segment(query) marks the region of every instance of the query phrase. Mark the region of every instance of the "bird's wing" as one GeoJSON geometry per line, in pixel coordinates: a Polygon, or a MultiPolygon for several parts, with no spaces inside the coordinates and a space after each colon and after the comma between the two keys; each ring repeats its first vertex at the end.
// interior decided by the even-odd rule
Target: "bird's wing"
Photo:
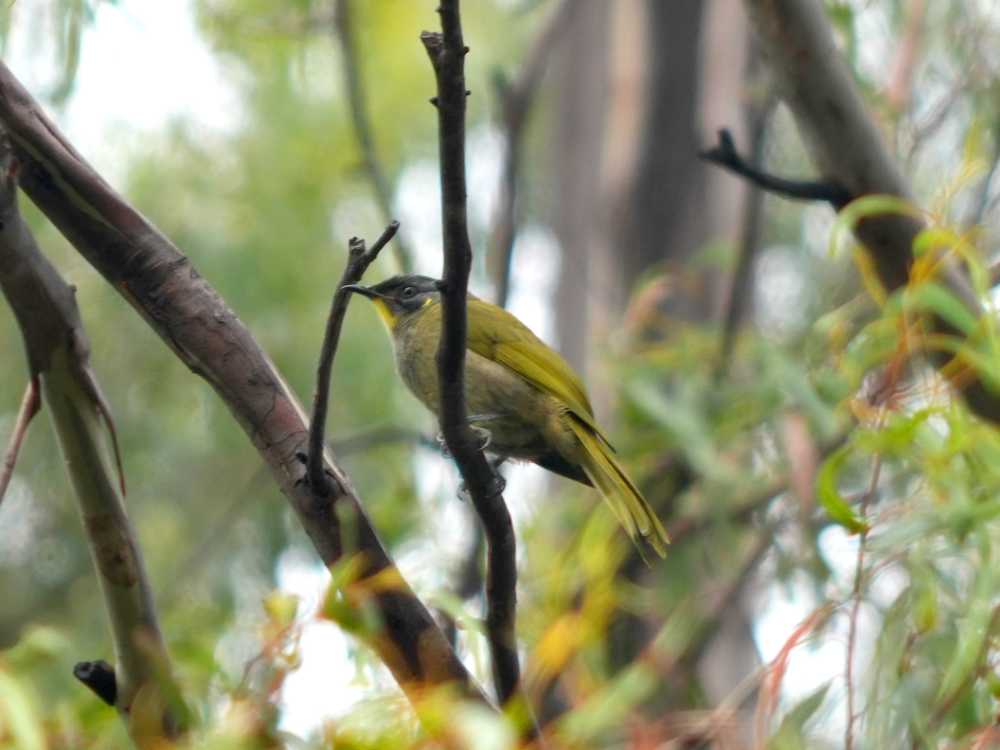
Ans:
{"type": "Polygon", "coordinates": [[[514,316],[501,308],[470,296],[467,307],[469,320],[468,331],[468,348],[476,353],[511,369],[540,390],[553,396],[563,403],[569,410],[607,442],[594,417],[592,408],[584,386],[568,363],[514,316]]]}

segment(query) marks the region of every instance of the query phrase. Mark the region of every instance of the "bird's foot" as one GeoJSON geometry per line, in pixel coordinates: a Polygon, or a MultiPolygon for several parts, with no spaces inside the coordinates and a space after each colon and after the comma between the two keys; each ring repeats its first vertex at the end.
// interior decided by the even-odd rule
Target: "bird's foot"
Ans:
{"type": "MultiPolygon", "coordinates": [[[[473,420],[482,421],[494,418],[494,415],[478,415],[469,418],[469,428],[478,442],[478,450],[483,451],[490,445],[492,438],[491,432],[487,429],[470,424],[473,420]]],[[[438,442],[445,457],[452,457],[445,439],[444,434],[439,432],[436,437],[437,442],[438,442]]]]}
{"type": "Polygon", "coordinates": [[[447,458],[451,457],[450,449],[449,451],[446,440],[442,431],[436,434],[436,440],[439,445],[443,455],[447,458]]]}
{"type": "Polygon", "coordinates": [[[487,429],[470,424],[469,427],[470,430],[479,442],[478,449],[481,451],[485,451],[492,441],[492,433],[487,429]]]}

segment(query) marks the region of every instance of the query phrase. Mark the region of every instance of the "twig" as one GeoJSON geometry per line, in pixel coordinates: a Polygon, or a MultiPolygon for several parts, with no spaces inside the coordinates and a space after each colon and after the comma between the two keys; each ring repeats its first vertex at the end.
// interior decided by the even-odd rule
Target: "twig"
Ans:
{"type": "MultiPolygon", "coordinates": [[[[497,74],[495,86],[500,104],[499,118],[503,127],[504,147],[504,159],[500,174],[499,201],[492,223],[490,249],[487,259],[496,288],[495,304],[505,308],[509,300],[515,237],[518,229],[517,196],[519,188],[522,145],[527,116],[531,109],[560,31],[564,27],[574,0],[563,0],[558,8],[550,14],[541,30],[537,34],[515,80],[510,83],[497,74]]],[[[455,594],[466,601],[482,589],[482,559],[485,541],[481,528],[477,526],[473,533],[474,537],[465,554],[458,570],[459,577],[455,594]]],[[[448,624],[449,633],[454,634],[454,624],[448,624]]]]}
{"type": "Polygon", "coordinates": [[[560,5],[550,14],[541,30],[536,35],[516,78],[508,83],[499,74],[494,82],[500,104],[500,115],[504,138],[504,160],[500,176],[499,202],[492,226],[489,263],[496,286],[496,303],[502,307],[506,306],[509,296],[515,235],[517,231],[517,195],[519,184],[523,135],[528,114],[533,106],[538,89],[561,31],[565,28],[575,0],[561,0],[560,5]]]}
{"type": "Polygon", "coordinates": [[[41,406],[38,378],[34,376],[29,379],[15,422],[11,437],[0,468],[0,504],[2,502],[14,471],[19,453],[29,425],[41,406]]]}
{"type": "Polygon", "coordinates": [[[926,5],[925,0],[915,0],[910,3],[899,43],[895,51],[895,56],[885,93],[886,100],[893,113],[900,114],[907,109],[912,98],[913,82],[925,31],[926,5]]]}
{"type": "MultiPolygon", "coordinates": [[[[980,669],[970,669],[968,675],[946,695],[942,699],[934,709],[929,720],[928,728],[932,730],[940,725],[943,720],[965,694],[980,675],[980,669]]],[[[993,640],[993,636],[1000,628],[1000,605],[996,605],[992,610],[975,664],[981,665],[989,653],[993,640]]]]}
{"type": "MultiPolygon", "coordinates": [[[[791,477],[785,475],[722,511],[711,511],[687,515],[668,524],[668,532],[675,550],[682,544],[696,539],[707,530],[728,523],[734,524],[747,523],[777,497],[789,489],[791,477]]],[[[625,609],[621,609],[614,615],[617,631],[627,634],[623,644],[615,643],[613,637],[609,637],[609,667],[614,673],[633,662],[650,641],[652,634],[639,617],[625,609]]],[[[699,478],[688,474],[684,465],[674,461],[665,461],[664,464],[674,467],[671,471],[657,471],[652,475],[677,474],[682,481],[672,492],[657,499],[655,506],[662,519],[668,517],[666,510],[680,493],[699,478]]],[[[617,579],[632,582],[647,569],[639,556],[633,551],[618,568],[617,579]]],[[[828,456],[842,446],[851,432],[846,428],[824,444],[819,451],[821,456],[828,456]]],[[[569,707],[556,701],[548,702],[542,718],[543,725],[547,726],[569,707]]],[[[554,694],[560,675],[552,675],[546,687],[546,694],[554,694]]]]}
{"type": "Polygon", "coordinates": [[[705,742],[713,739],[718,733],[717,728],[728,723],[740,708],[757,689],[760,682],[767,676],[769,665],[761,664],[752,672],[745,676],[729,694],[690,732],[691,739],[705,742]]]}
{"type": "Polygon", "coordinates": [[[366,452],[371,449],[386,445],[402,443],[409,444],[440,454],[440,444],[435,438],[417,430],[403,427],[389,426],[374,427],[339,439],[332,439],[327,442],[335,453],[342,455],[347,455],[366,452]]]}
{"type": "Polygon", "coordinates": [[[783,197],[798,200],[829,202],[837,211],[851,201],[852,195],[841,186],[831,181],[808,181],[784,178],[767,173],[757,168],[742,158],[736,150],[730,131],[722,128],[718,133],[718,143],[715,147],[702,151],[699,155],[702,159],[714,163],[742,176],[761,189],[783,197]]]}
{"type": "MultiPolygon", "coordinates": [[[[670,524],[668,532],[674,546],[696,536],[708,528],[721,522],[738,523],[745,523],[772,500],[789,489],[791,476],[783,476],[764,488],[735,504],[724,513],[714,512],[695,514],[681,518],[670,524]]],[[[819,458],[824,459],[842,447],[850,434],[853,427],[841,431],[821,446],[819,452],[819,458]]]]}
{"type": "Polygon", "coordinates": [[[115,707],[118,696],[118,688],[117,679],[113,668],[104,660],[78,662],[74,667],[73,673],[76,678],[109,706],[115,707]]]}
{"type": "MultiPolygon", "coordinates": [[[[106,459],[102,426],[110,422],[110,416],[89,362],[89,345],[72,289],[41,252],[18,207],[17,188],[20,171],[9,140],[0,140],[0,288],[16,316],[24,342],[32,380],[19,419],[37,410],[40,397],[37,383],[49,406],[52,420],[86,533],[111,628],[116,667],[107,669],[97,684],[84,681],[106,701],[111,700],[124,720],[141,694],[152,724],[140,727],[129,720],[129,731],[138,746],[154,737],[161,739],[179,737],[184,725],[171,675],[168,653],[160,628],[139,544],[106,459]]],[[[91,673],[80,667],[76,675],[91,673]]]]}
{"type": "MultiPolygon", "coordinates": [[[[363,274],[398,230],[400,224],[393,220],[367,252],[364,240],[354,237],[349,242],[349,254],[347,264],[334,294],[323,340],[317,372],[317,382],[309,433],[309,445],[307,462],[309,481],[313,491],[325,498],[331,493],[330,478],[337,479],[333,474],[328,474],[324,466],[324,440],[326,419],[328,410],[330,382],[332,370],[343,322],[352,293],[343,287],[361,281],[363,274]]],[[[338,488],[338,495],[344,491],[338,488]]]]}
{"type": "MultiPolygon", "coordinates": [[[[861,603],[864,574],[864,554],[868,531],[866,525],[860,533],[852,595],[852,603],[849,619],[849,628],[846,652],[845,678],[846,688],[846,707],[845,750],[852,750],[854,741],[853,730],[856,716],[854,707],[853,666],[857,632],[857,622],[861,603]]],[[[871,477],[867,491],[863,494],[858,515],[863,523],[866,518],[868,507],[877,490],[882,464],[881,456],[876,456],[871,477]]]]}
{"type": "Polygon", "coordinates": [[[390,669],[401,687],[415,700],[425,695],[427,687],[446,683],[454,686],[468,699],[487,702],[422,602],[418,599],[384,549],[345,473],[329,458],[327,467],[345,493],[326,499],[310,491],[299,455],[307,448],[308,432],[304,411],[277,370],[242,322],[178,249],[106,183],[74,149],[5,65],[0,61],[0,121],[8,129],[23,167],[21,187],[90,263],[125,297],[188,367],[210,383],[255,446],[325,564],[336,565],[346,553],[358,552],[359,574],[344,589],[351,604],[371,606],[381,624],[379,631],[358,633],[390,669]],[[343,526],[353,532],[346,539],[333,516],[349,519],[343,526]]]}
{"type": "Polygon", "coordinates": [[[990,205],[989,197],[992,185],[997,169],[1000,164],[1000,128],[994,128],[993,137],[993,147],[988,169],[981,179],[969,216],[965,223],[966,227],[973,227],[981,223],[990,205]]]}
{"type": "MultiPolygon", "coordinates": [[[[727,371],[738,327],[748,310],[751,294],[755,262],[760,243],[760,229],[763,206],[764,190],[752,190],[746,195],[742,220],[738,261],[733,274],[733,280],[727,303],[724,326],[716,377],[721,378],[727,371]]],[[[749,116],[750,163],[755,169],[763,163],[767,128],[777,100],[769,95],[762,106],[754,107],[749,116]]],[[[731,137],[728,144],[732,147],[731,137]]],[[[720,133],[720,142],[724,137],[720,133]]]]}
{"type": "MultiPolygon", "coordinates": [[[[362,83],[352,16],[351,0],[338,0],[333,15],[335,32],[341,43],[344,74],[352,123],[378,206],[385,221],[389,222],[394,214],[389,185],[375,148],[372,123],[369,116],[365,92],[362,83]]],[[[412,255],[401,235],[394,244],[394,255],[401,273],[409,273],[412,268],[412,255]]]]}
{"type": "MultiPolygon", "coordinates": [[[[249,511],[248,498],[261,496],[252,494],[251,490],[266,478],[266,467],[261,467],[244,485],[234,492],[224,505],[203,526],[199,540],[190,545],[182,561],[175,565],[168,586],[159,596],[162,605],[168,610],[180,591],[177,583],[185,581],[200,568],[204,566],[205,560],[213,556],[219,558],[227,553],[221,545],[234,527],[233,519],[238,515],[245,518],[249,511]]],[[[365,452],[380,446],[398,443],[409,443],[440,454],[440,445],[436,439],[419,431],[400,427],[386,426],[373,428],[339,439],[331,440],[327,443],[335,453],[342,456],[365,452]]]]}
{"type": "MultiPolygon", "coordinates": [[[[465,47],[460,19],[459,0],[443,0],[438,8],[443,33],[423,32],[421,36],[436,77],[442,204],[444,258],[441,288],[443,320],[438,358],[441,429],[450,454],[454,457],[480,519],[487,539],[486,630],[491,652],[494,681],[499,702],[505,707],[518,697],[521,710],[531,713],[521,691],[516,639],[516,545],[512,522],[502,495],[502,484],[483,454],[480,442],[467,423],[464,387],[467,332],[466,299],[472,256],[467,223],[465,160],[465,115],[467,94],[464,75],[465,47]]],[[[537,733],[531,720],[527,733],[537,733]]]]}
{"type": "Polygon", "coordinates": [[[764,526],[757,534],[757,538],[743,562],[737,574],[722,591],[718,593],[708,615],[699,631],[686,646],[676,660],[676,667],[684,672],[691,673],[697,668],[706,649],[721,627],[724,614],[739,598],[753,579],[753,574],[775,542],[775,534],[779,524],[771,523],[764,526]]]}

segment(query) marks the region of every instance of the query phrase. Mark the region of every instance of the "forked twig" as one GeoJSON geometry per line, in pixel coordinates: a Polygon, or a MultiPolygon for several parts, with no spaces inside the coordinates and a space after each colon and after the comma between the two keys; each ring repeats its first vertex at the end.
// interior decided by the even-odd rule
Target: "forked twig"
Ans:
{"type": "Polygon", "coordinates": [[[785,178],[768,173],[747,162],[736,150],[730,131],[722,128],[718,133],[718,141],[717,145],[700,153],[702,159],[714,163],[742,176],[761,189],[790,199],[829,202],[836,210],[844,207],[853,197],[845,188],[831,181],[810,181],[785,178]]]}
{"type": "Polygon", "coordinates": [[[37,376],[32,376],[26,388],[15,422],[11,437],[0,468],[0,504],[2,502],[14,471],[19,453],[29,425],[41,407],[40,389],[37,376]]]}
{"type": "Polygon", "coordinates": [[[398,231],[399,223],[392,220],[370,250],[366,250],[365,241],[354,236],[349,242],[349,258],[333,297],[324,335],[317,372],[317,385],[314,395],[312,416],[310,422],[307,466],[310,485],[314,491],[324,497],[330,494],[330,479],[336,480],[324,467],[325,426],[328,409],[331,373],[345,314],[350,300],[351,292],[343,287],[359,282],[369,266],[398,231]]]}

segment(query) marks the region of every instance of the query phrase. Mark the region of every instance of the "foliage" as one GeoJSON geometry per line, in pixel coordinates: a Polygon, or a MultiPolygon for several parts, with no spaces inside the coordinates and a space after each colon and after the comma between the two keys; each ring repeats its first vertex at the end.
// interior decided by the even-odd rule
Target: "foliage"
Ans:
{"type": "MultiPolygon", "coordinates": [[[[546,485],[530,470],[512,475],[522,559],[519,624],[527,689],[538,705],[567,704],[552,733],[555,747],[651,746],[665,736],[716,736],[752,722],[763,747],[790,748],[841,744],[850,690],[855,742],[864,747],[970,745],[1000,712],[996,670],[1000,583],[994,570],[1000,509],[1000,437],[949,391],[973,371],[1000,389],[996,320],[972,317],[935,279],[944,261],[962,264],[986,310],[993,311],[987,253],[995,213],[996,87],[985,45],[997,38],[996,13],[978,7],[968,15],[930,3],[926,44],[907,103],[890,98],[884,69],[870,63],[910,21],[902,3],[827,2],[855,74],[909,169],[930,226],[917,240],[911,284],[894,294],[880,288],[863,251],[851,245],[850,227],[874,212],[916,213],[916,204],[877,196],[854,202],[831,226],[815,209],[769,201],[758,294],[760,327],[741,333],[732,360],[720,368],[717,326],[667,318],[658,303],[671,275],[656,267],[642,280],[593,380],[612,383],[615,443],[652,501],[662,503],[676,537],[667,561],[636,583],[634,554],[591,493],[562,481],[546,485]],[[759,599],[794,591],[799,607],[771,660],[725,704],[711,703],[697,670],[724,610],[749,591],[759,599]],[[843,643],[835,675],[806,691],[784,690],[811,647],[843,643]],[[790,302],[766,269],[779,269],[801,293],[790,302]],[[930,311],[949,322],[949,332],[927,330],[930,311]],[[753,721],[737,724],[744,699],[754,699],[753,721]],[[947,127],[934,120],[936,107],[950,99],[947,127]],[[939,374],[920,355],[948,360],[939,374]]],[[[332,624],[349,633],[380,626],[341,597],[342,570],[301,602],[281,575],[308,547],[240,431],[214,398],[35,213],[40,243],[77,286],[99,377],[114,406],[131,489],[129,499],[193,725],[192,747],[512,748],[517,722],[437,692],[411,709],[370,654],[353,644],[346,659],[333,660],[314,690],[351,694],[350,707],[301,738],[286,731],[288,683],[303,667],[307,631],[332,624]]],[[[171,121],[131,153],[124,192],[181,247],[247,323],[300,395],[310,394],[323,319],[350,235],[374,236],[381,227],[350,125],[328,3],[203,0],[196,7],[199,26],[238,88],[241,116],[232,131],[207,132],[195,122],[171,121]]],[[[69,679],[74,662],[106,654],[108,639],[100,599],[51,436],[40,422],[32,430],[9,497],[0,508],[0,588],[7,593],[0,631],[0,747],[117,748],[128,742],[119,717],[69,679]]],[[[476,606],[452,594],[470,515],[454,496],[453,471],[425,447],[392,441],[341,457],[378,528],[423,598],[457,621],[460,653],[485,684],[490,671],[476,606]]],[[[436,157],[431,74],[415,34],[436,21],[422,3],[353,3],[377,149],[395,186],[415,177],[436,157]]],[[[350,314],[336,365],[330,422],[335,438],[386,424],[434,429],[397,383],[381,324],[366,306],[350,314]]],[[[519,60],[545,9],[524,11],[500,1],[468,4],[465,35],[472,40],[470,133],[491,133],[490,75],[497,61],[519,60]]],[[[0,314],[0,347],[12,354],[0,375],[0,435],[9,432],[24,378],[14,320],[0,314]]],[[[60,97],[68,96],[91,3],[59,3],[60,97]]],[[[778,119],[769,160],[791,172],[806,169],[787,123],[778,119]]],[[[436,243],[405,224],[426,273],[437,269],[436,243]]],[[[547,167],[538,159],[525,176],[532,196],[547,167]]],[[[26,32],[7,9],[3,37],[26,32]]],[[[488,210],[472,217],[479,240],[488,232],[488,210]]],[[[532,204],[526,219],[541,226],[546,212],[532,204]]],[[[547,118],[552,104],[542,97],[537,118],[547,118]]],[[[718,267],[718,252],[696,262],[718,267]]],[[[371,276],[394,272],[387,259],[371,276]]],[[[541,152],[543,132],[527,147],[541,152]]]]}

